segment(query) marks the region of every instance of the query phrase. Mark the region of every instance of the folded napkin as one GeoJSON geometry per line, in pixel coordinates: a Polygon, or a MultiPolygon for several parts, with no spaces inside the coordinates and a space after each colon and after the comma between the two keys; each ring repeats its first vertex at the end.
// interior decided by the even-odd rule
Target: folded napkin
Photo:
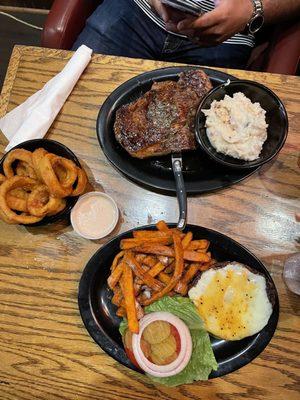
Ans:
{"type": "Polygon", "coordinates": [[[67,99],[84,70],[91,60],[92,50],[83,44],[76,52],[61,72],[44,85],[42,89],[33,95],[20,105],[10,112],[0,120],[0,128],[10,142],[4,151],[7,151],[18,144],[28,140],[42,138],[47,132],[63,105],[67,99]]]}

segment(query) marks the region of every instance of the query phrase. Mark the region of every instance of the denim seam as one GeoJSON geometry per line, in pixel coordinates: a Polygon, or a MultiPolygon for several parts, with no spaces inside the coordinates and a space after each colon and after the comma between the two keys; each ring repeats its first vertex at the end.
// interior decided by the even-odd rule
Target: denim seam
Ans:
{"type": "Polygon", "coordinates": [[[176,38],[176,42],[172,36],[168,34],[165,40],[164,45],[162,51],[162,53],[172,53],[172,52],[177,50],[180,46],[182,44],[182,40],[176,38]],[[173,44],[172,42],[173,41],[173,44]]]}

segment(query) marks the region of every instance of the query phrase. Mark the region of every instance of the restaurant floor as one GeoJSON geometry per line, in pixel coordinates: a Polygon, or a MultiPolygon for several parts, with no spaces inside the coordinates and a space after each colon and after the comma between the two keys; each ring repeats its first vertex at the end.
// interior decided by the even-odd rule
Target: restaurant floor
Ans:
{"type": "MultiPolygon", "coordinates": [[[[15,44],[31,45],[40,46],[40,39],[41,31],[22,24],[4,15],[0,14],[0,90],[1,90],[10,56],[13,48],[15,44]]],[[[10,12],[11,15],[37,26],[42,27],[46,18],[46,14],[41,14],[17,12],[10,12]]]]}

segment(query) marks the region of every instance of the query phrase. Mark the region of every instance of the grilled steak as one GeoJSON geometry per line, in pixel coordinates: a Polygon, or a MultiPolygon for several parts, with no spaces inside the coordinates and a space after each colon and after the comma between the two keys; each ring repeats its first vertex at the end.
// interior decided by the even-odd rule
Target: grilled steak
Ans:
{"type": "Polygon", "coordinates": [[[211,83],[207,75],[201,70],[191,70],[186,72],[181,73],[178,82],[172,81],[157,82],[153,84],[151,90],[130,104],[124,105],[117,111],[114,127],[115,135],[117,140],[126,151],[132,156],[139,158],[143,158],[167,154],[185,150],[192,150],[196,148],[196,144],[194,130],[194,120],[197,109],[201,101],[206,94],[212,87],[211,83]]]}

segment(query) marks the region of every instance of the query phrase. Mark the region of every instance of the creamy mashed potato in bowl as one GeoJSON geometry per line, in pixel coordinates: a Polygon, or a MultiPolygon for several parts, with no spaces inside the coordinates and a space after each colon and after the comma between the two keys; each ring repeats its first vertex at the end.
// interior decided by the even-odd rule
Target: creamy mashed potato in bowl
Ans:
{"type": "Polygon", "coordinates": [[[253,168],[259,166],[273,159],[283,146],[287,137],[288,127],[288,120],[286,111],[280,99],[268,88],[256,82],[244,80],[234,80],[225,83],[211,90],[203,100],[199,107],[196,118],[196,137],[201,148],[212,158],[217,162],[232,168],[253,168]]]}
{"type": "Polygon", "coordinates": [[[268,125],[266,122],[266,111],[261,107],[259,103],[254,103],[241,92],[237,92],[232,97],[225,95],[224,99],[219,101],[213,100],[210,110],[202,110],[206,117],[206,125],[207,135],[213,147],[219,152],[241,160],[250,161],[258,159],[262,149],[263,145],[267,138],[267,131],[268,125]]]}

